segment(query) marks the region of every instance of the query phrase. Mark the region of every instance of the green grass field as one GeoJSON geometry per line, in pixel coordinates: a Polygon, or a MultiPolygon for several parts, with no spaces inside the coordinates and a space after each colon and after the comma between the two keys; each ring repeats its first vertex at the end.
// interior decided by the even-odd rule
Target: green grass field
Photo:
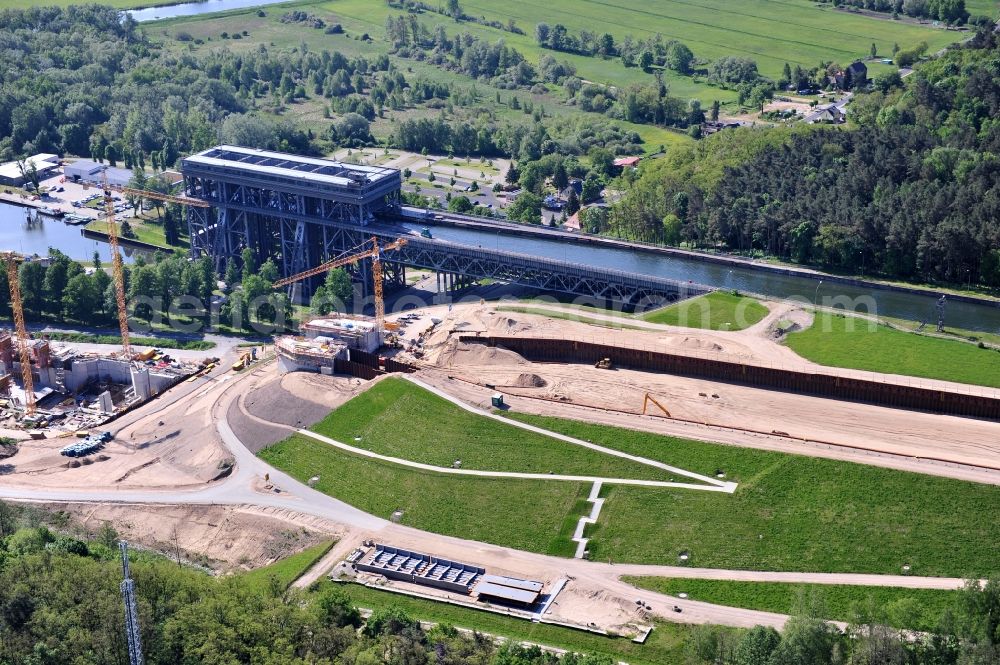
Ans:
{"type": "Polygon", "coordinates": [[[650,312],[642,317],[645,321],[659,324],[708,329],[733,331],[742,330],[757,323],[767,315],[768,309],[756,300],[724,291],[715,291],[699,297],[682,301],[676,304],[650,312]]]}
{"type": "Polygon", "coordinates": [[[558,626],[531,622],[520,619],[424,599],[410,597],[353,584],[338,584],[337,588],[343,591],[355,606],[372,609],[397,606],[413,618],[501,636],[520,641],[526,641],[588,654],[604,655],[612,658],[613,662],[626,662],[632,665],[659,665],[684,662],[683,644],[691,629],[689,626],[664,622],[653,622],[655,629],[644,644],[637,644],[626,638],[607,637],[558,626]]]}
{"type": "Polygon", "coordinates": [[[607,485],[607,499],[597,525],[592,528],[589,548],[594,559],[674,565],[682,549],[691,552],[691,565],[719,568],[835,572],[899,573],[903,565],[911,565],[914,574],[959,576],[986,575],[1000,571],[994,544],[1000,536],[1000,487],[990,486],[837,461],[678,439],[647,433],[553,418],[511,413],[511,417],[569,435],[656,459],[707,475],[719,470],[741,484],[733,495],[607,485]]]}
{"type": "Polygon", "coordinates": [[[544,552],[559,548],[564,520],[573,510],[584,485],[579,483],[524,480],[504,480],[451,476],[418,471],[345,453],[321,442],[296,435],[260,452],[261,459],[304,482],[317,475],[316,489],[382,518],[390,518],[395,510],[403,510],[401,523],[425,530],[527,550],[544,552]]]}
{"type": "MultiPolygon", "coordinates": [[[[755,59],[763,74],[778,77],[785,62],[811,67],[822,61],[831,60],[846,63],[867,55],[873,41],[882,53],[890,54],[894,42],[904,48],[926,40],[932,52],[963,37],[961,33],[938,30],[902,21],[881,20],[819,6],[807,0],[752,0],[736,3],[719,0],[660,0],[654,3],[630,2],[623,0],[561,0],[540,4],[526,0],[510,0],[501,6],[486,0],[464,0],[462,6],[467,14],[502,20],[513,19],[526,32],[527,44],[511,39],[522,51],[532,47],[534,26],[540,22],[561,23],[577,34],[581,29],[609,31],[619,40],[630,34],[641,39],[659,33],[666,39],[677,39],[687,44],[698,57],[713,60],[730,54],[755,59]]],[[[605,61],[592,58],[587,67],[574,60],[581,72],[600,75],[605,61]]]]}
{"type": "MultiPolygon", "coordinates": [[[[718,568],[893,573],[910,564],[914,574],[964,576],[992,574],[1000,568],[993,545],[1000,536],[1000,488],[849,463],[686,440],[559,419],[510,414],[523,421],[630,453],[640,454],[709,476],[720,471],[740,484],[735,494],[609,485],[600,521],[590,530],[593,559],[672,564],[681,550],[690,551],[692,565],[718,568]]],[[[349,454],[298,435],[261,452],[262,459],[304,481],[318,475],[317,489],[384,518],[401,509],[403,523],[422,529],[534,551],[567,554],[570,523],[579,516],[587,487],[583,483],[469,478],[422,472],[349,454]]],[[[387,390],[337,410],[318,429],[344,434],[348,443],[391,451],[395,456],[452,461],[454,446],[460,446],[465,468],[473,458],[497,467],[517,468],[519,454],[536,462],[583,452],[552,449],[527,451],[547,444],[520,438],[521,444],[477,453],[474,447],[492,447],[503,427],[495,422],[452,422],[451,408],[395,389],[391,381],[387,390]]]]}
{"type": "Polygon", "coordinates": [[[824,365],[951,381],[981,386],[1000,387],[1000,352],[990,349],[980,349],[974,344],[937,338],[896,330],[883,325],[871,326],[867,320],[821,312],[810,328],[788,335],[786,343],[794,351],[806,359],[824,365]]]}
{"type": "Polygon", "coordinates": [[[315,545],[295,554],[279,560],[270,565],[239,575],[241,583],[252,587],[266,589],[272,584],[283,590],[288,588],[292,583],[306,572],[328,552],[334,546],[335,540],[315,545]]]}
{"type": "Polygon", "coordinates": [[[403,379],[387,378],[334,411],[310,429],[336,440],[381,454],[447,468],[460,459],[462,468],[498,471],[544,473],[666,480],[667,476],[662,470],[578,446],[471,413],[403,379]]]}
{"type": "Polygon", "coordinates": [[[941,616],[960,601],[962,592],[956,591],[839,585],[746,582],[654,577],[627,577],[623,580],[642,588],[672,595],[686,593],[690,599],[724,605],[794,615],[810,615],[832,620],[855,622],[865,619],[874,619],[898,628],[917,630],[930,630],[936,627],[941,616]]]}

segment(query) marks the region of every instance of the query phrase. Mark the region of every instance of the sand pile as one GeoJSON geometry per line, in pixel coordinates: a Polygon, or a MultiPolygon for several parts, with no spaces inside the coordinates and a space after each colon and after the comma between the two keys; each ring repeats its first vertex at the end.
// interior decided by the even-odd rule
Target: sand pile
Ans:
{"type": "Polygon", "coordinates": [[[460,367],[472,365],[523,365],[528,363],[521,355],[509,350],[495,347],[490,347],[480,344],[468,344],[453,339],[447,344],[438,357],[437,364],[442,366],[455,367],[460,367]]]}
{"type": "Polygon", "coordinates": [[[548,384],[544,379],[536,374],[530,373],[521,373],[514,381],[512,385],[524,388],[539,388],[544,387],[548,384]]]}
{"type": "Polygon", "coordinates": [[[713,352],[721,352],[725,349],[721,345],[714,341],[693,337],[684,337],[682,338],[672,338],[667,340],[673,345],[688,349],[713,352]]]}

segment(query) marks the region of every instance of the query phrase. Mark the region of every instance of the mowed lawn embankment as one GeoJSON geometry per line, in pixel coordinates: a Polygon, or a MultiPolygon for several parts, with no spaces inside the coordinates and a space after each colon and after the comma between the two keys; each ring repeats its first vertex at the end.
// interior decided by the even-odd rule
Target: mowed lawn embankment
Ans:
{"type": "Polygon", "coordinates": [[[640,317],[645,321],[660,324],[725,331],[736,331],[745,329],[761,321],[768,313],[768,309],[757,300],[731,292],[714,291],[704,295],[679,302],[670,306],[652,311],[640,317]]]}
{"type": "MultiPolygon", "coordinates": [[[[666,488],[605,485],[606,502],[598,523],[588,530],[593,559],[675,565],[680,551],[689,551],[691,565],[722,568],[832,572],[899,573],[906,564],[918,575],[985,576],[998,571],[994,545],[1000,537],[1000,487],[984,485],[857,464],[688,440],[555,418],[509,414],[540,427],[706,475],[723,474],[740,485],[734,494],[666,488]]],[[[578,515],[588,484],[579,482],[462,477],[412,469],[393,463],[359,457],[298,434],[259,453],[263,459],[304,482],[319,475],[315,488],[386,519],[399,509],[403,523],[426,530],[539,552],[569,553],[567,525],[578,515]]],[[[583,470],[625,471],[621,458],[587,460],[586,449],[559,447],[511,432],[505,424],[471,414],[405,381],[389,379],[331,413],[317,428],[352,446],[363,446],[406,459],[414,457],[448,466],[461,455],[463,469],[477,459],[481,468],[529,469],[538,464],[557,473],[559,457],[583,470]]]]}
{"type": "Polygon", "coordinates": [[[1000,487],[838,461],[667,437],[655,434],[564,419],[513,413],[510,417],[558,432],[664,461],[696,473],[713,474],[720,471],[739,485],[733,495],[610,485],[605,487],[606,501],[597,524],[588,529],[589,549],[594,560],[675,565],[681,552],[688,552],[690,565],[710,568],[898,574],[908,564],[913,574],[933,576],[987,576],[1000,572],[994,544],[1000,537],[1000,487]]]}
{"type": "Polygon", "coordinates": [[[990,348],[980,348],[974,344],[903,331],[855,317],[828,313],[819,313],[810,328],[787,335],[786,345],[799,355],[818,364],[924,378],[937,379],[987,387],[1000,388],[1000,352],[990,348]]]}

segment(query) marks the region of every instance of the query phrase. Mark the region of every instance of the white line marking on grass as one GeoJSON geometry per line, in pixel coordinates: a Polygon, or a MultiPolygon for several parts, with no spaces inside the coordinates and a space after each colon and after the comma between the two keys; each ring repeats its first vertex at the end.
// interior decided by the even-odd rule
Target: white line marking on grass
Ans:
{"type": "Polygon", "coordinates": [[[472,406],[433,386],[427,384],[409,375],[404,375],[405,379],[420,387],[433,393],[469,412],[492,419],[516,427],[575,445],[663,470],[667,472],[685,476],[717,487],[728,493],[734,492],[738,484],[730,481],[721,481],[716,478],[695,473],[654,460],[602,446],[515,420],[506,418],[472,406]]]}

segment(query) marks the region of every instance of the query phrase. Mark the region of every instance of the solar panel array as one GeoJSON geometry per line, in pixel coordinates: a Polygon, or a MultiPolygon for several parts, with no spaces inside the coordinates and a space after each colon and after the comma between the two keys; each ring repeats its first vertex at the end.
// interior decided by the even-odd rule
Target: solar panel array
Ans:
{"type": "Polygon", "coordinates": [[[325,164],[320,164],[292,159],[276,157],[265,154],[244,153],[222,148],[218,148],[205,152],[204,157],[219,159],[250,165],[286,169],[330,176],[347,176],[351,171],[342,164],[333,162],[325,164]]]}

